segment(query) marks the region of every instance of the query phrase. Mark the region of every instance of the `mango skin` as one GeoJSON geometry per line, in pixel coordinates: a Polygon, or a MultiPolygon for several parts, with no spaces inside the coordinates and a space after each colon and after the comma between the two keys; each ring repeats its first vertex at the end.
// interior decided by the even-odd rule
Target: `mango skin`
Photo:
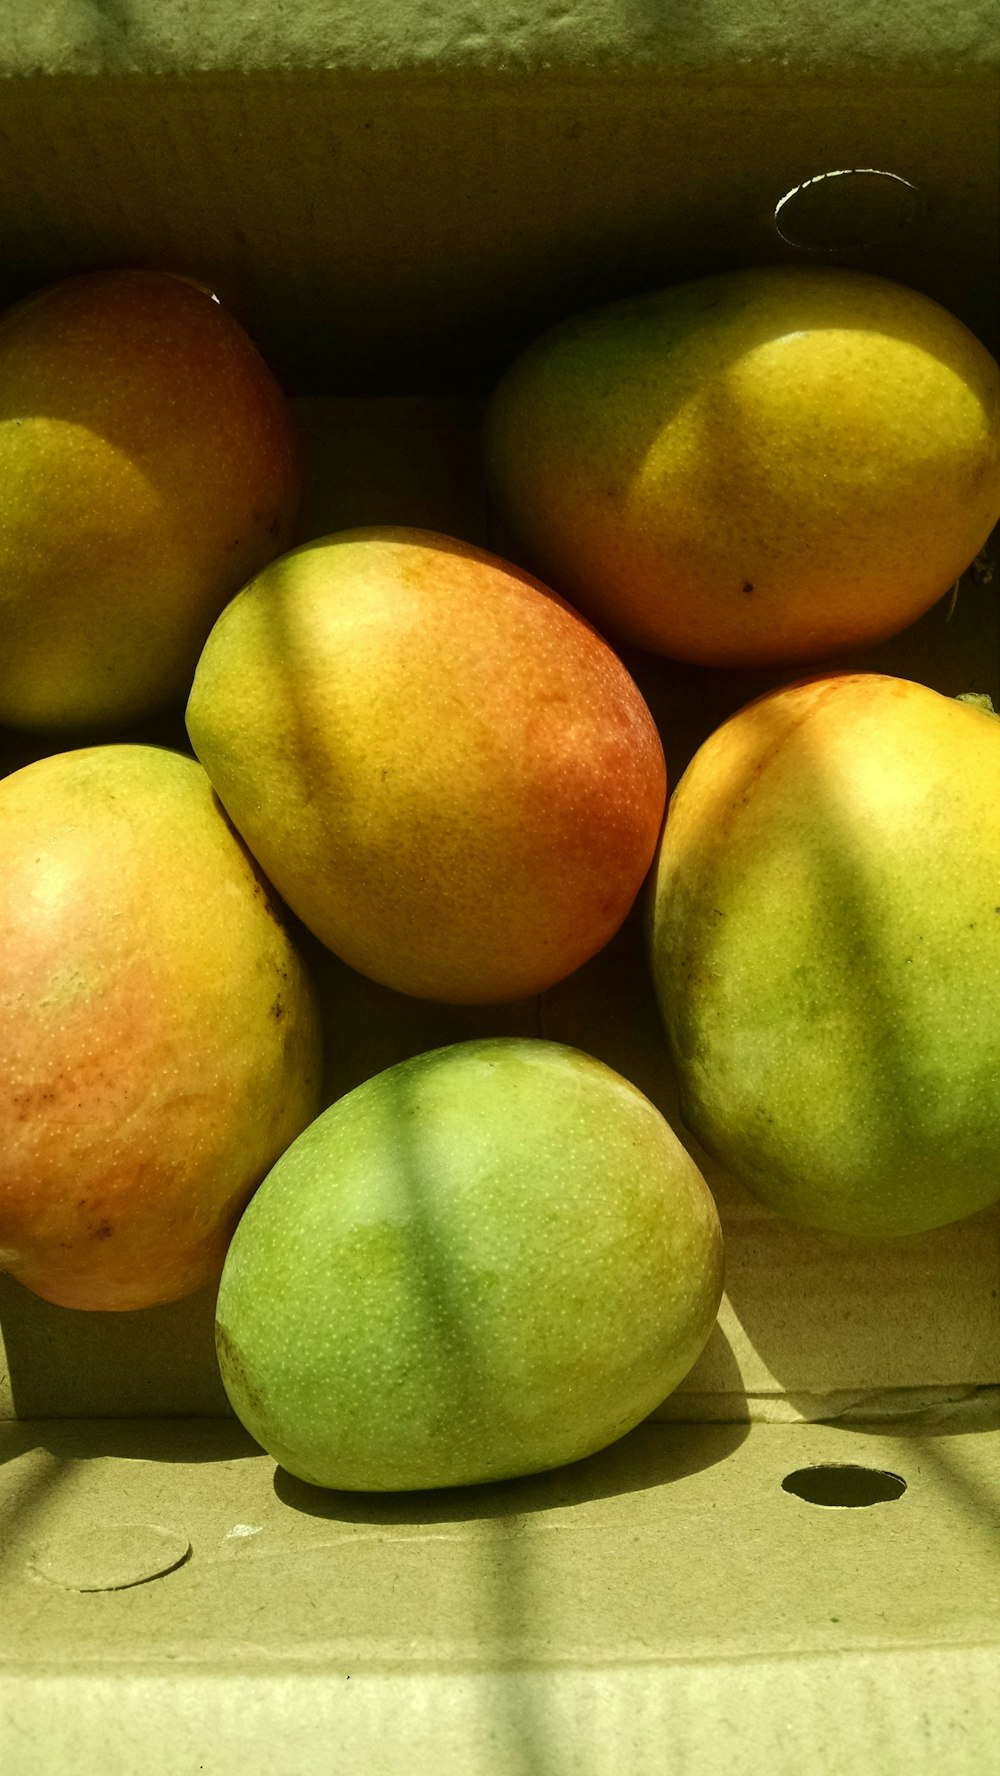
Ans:
{"type": "Polygon", "coordinates": [[[288,904],[323,943],[362,974],[407,994],[454,1003],[487,1003],[530,997],[595,954],[622,923],[650,867],[662,820],[667,778],[658,731],[634,682],[612,650],[577,613],[528,576],[488,553],[435,532],[388,527],[340,533],[301,547],[272,564],[233,600],[212,630],[198,666],[186,714],[189,736],[234,824],[288,904]]]}
{"type": "Polygon", "coordinates": [[[829,674],[767,694],[739,711],[704,743],[675,788],[651,884],[649,938],[654,984],[680,1082],[682,1118],[704,1147],[772,1209],[800,1223],[844,1233],[879,1237],[921,1232],[973,1214],[1000,1196],[1000,719],[972,704],[942,696],[924,685],[875,674],[829,674]]]}
{"type": "Polygon", "coordinates": [[[0,722],[23,729],[111,728],[183,703],[204,638],[222,607],[248,577],[291,542],[301,497],[301,451],[292,411],[269,369],[239,324],[207,291],[185,279],[142,269],[87,273],[50,286],[0,315],[0,722]]]}
{"type": "Polygon", "coordinates": [[[869,274],[822,267],[780,264],[700,279],[569,318],[527,348],[501,379],[487,411],[483,446],[494,497],[515,538],[514,552],[612,637],[691,663],[735,668],[811,660],[880,641],[903,630],[947,591],[979,552],[1000,515],[1000,366],[957,318],[920,293],[869,274]]]}
{"type": "Polygon", "coordinates": [[[600,1061],[558,1044],[512,1037],[465,1042],[420,1055],[373,1077],[324,1112],[278,1162],[241,1219],[226,1260],[218,1296],[216,1330],[221,1374],[234,1409],[247,1429],[288,1472],[316,1485],[354,1490],[407,1490],[496,1480],[559,1466],[608,1445],[645,1417],[691,1368],[714,1324],[722,1289],[722,1240],[713,1200],[694,1163],[650,1101],[600,1061]]]}
{"type": "Polygon", "coordinates": [[[110,745],[55,755],[21,769],[0,785],[0,1264],[35,1293],[64,1307],[120,1311],[171,1302],[217,1279],[234,1222],[257,1182],[320,1107],[319,1015],[312,984],[287,929],[285,913],[225,819],[199,764],[178,754],[150,746],[110,745]]]}

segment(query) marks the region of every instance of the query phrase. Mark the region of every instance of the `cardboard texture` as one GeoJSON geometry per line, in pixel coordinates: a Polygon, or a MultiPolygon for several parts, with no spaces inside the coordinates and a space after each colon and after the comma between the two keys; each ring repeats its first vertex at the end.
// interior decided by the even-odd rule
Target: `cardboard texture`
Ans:
{"type": "Polygon", "coordinates": [[[472,1776],[612,1776],[658,1771],[880,1772],[989,1770],[995,1745],[998,1603],[994,1405],[990,1431],[956,1413],[927,1429],[809,1426],[647,1426],[577,1467],[502,1486],[386,1498],[321,1492],[281,1475],[236,1426],[119,1423],[5,1425],[0,1450],[10,1458],[3,1572],[4,1770],[10,1776],[74,1769],[128,1776],[138,1767],[215,1776],[448,1770],[472,1776]],[[858,1471],[887,1470],[907,1482],[902,1498],[868,1506],[813,1506],[782,1487],[788,1475],[814,1463],[842,1463],[838,1497],[856,1493],[858,1471]],[[155,1569],[189,1543],[189,1556],[143,1584],[107,1566],[106,1534],[94,1536],[112,1526],[155,1569]]]}
{"type": "Polygon", "coordinates": [[[915,70],[933,79],[990,79],[1000,64],[992,0],[925,0],[918,8],[898,0],[834,0],[824,9],[823,28],[794,0],[766,6],[750,0],[673,0],[673,4],[588,0],[531,10],[513,0],[472,0],[459,6],[448,0],[385,0],[375,9],[357,0],[284,0],[248,7],[226,0],[76,0],[40,8],[25,0],[8,0],[4,62],[13,73],[172,74],[329,69],[366,75],[419,70],[474,71],[491,75],[557,71],[579,75],[646,72],[719,82],[722,75],[766,70],[769,80],[797,82],[824,72],[882,84],[886,75],[915,70]]]}
{"type": "MultiPolygon", "coordinates": [[[[477,1033],[541,1034],[587,1047],[634,1080],[676,1123],[716,1192],[727,1242],[727,1291],[718,1325],[697,1367],[651,1420],[614,1448],[570,1469],[498,1487],[396,1498],[320,1494],[280,1473],[229,1417],[212,1350],[212,1293],[141,1315],[73,1315],[0,1278],[0,1761],[5,1776],[34,1772],[424,1772],[453,1776],[651,1776],[654,1771],[981,1773],[999,1765],[1000,1209],[908,1241],[850,1241],[781,1223],[720,1172],[684,1131],[643,960],[638,912],[603,954],[540,999],[496,1010],[421,1005],[368,983],[315,948],[326,1019],[328,1100],[403,1056],[477,1033]],[[781,1482],[830,1463],[833,1501],[809,1504],[781,1482]],[[903,1496],[869,1504],[875,1471],[904,1479],[903,1496]]],[[[301,4],[237,7],[225,0],[37,5],[8,0],[0,58],[0,300],[98,263],[166,265],[204,278],[235,310],[297,399],[310,465],[302,538],[370,521],[425,524],[504,551],[478,465],[482,397],[513,350],[557,315],[669,279],[773,258],[815,258],[884,272],[933,294],[1000,350],[1000,44],[995,1],[832,5],[745,6],[737,0],[559,7],[301,4]]],[[[910,631],[855,662],[957,691],[1000,690],[1000,624],[989,558],[910,631]]],[[[731,675],[678,667],[626,655],[663,731],[671,778],[728,712],[783,674],[731,675]]],[[[0,771],[49,749],[43,742],[0,734],[0,771]]],[[[176,720],[146,736],[184,746],[176,720]]]]}

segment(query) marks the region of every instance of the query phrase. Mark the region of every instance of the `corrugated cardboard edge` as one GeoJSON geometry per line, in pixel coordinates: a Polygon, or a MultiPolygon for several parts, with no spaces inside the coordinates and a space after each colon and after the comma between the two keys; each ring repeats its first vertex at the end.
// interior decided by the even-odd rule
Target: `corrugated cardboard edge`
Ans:
{"type": "Polygon", "coordinates": [[[40,6],[37,0],[6,0],[3,57],[6,72],[24,75],[184,75],[219,73],[332,71],[370,76],[441,71],[523,77],[526,73],[574,78],[653,77],[712,82],[751,79],[772,84],[824,79],[878,84],[900,77],[936,82],[995,80],[1000,72],[1000,43],[993,0],[926,0],[918,7],[905,0],[836,0],[824,7],[821,31],[810,8],[732,0],[702,0],[698,6],[622,6],[619,0],[577,0],[572,4],[536,10],[513,0],[400,0],[374,8],[360,0],[323,0],[248,8],[233,0],[133,0],[130,5],[40,6]]]}

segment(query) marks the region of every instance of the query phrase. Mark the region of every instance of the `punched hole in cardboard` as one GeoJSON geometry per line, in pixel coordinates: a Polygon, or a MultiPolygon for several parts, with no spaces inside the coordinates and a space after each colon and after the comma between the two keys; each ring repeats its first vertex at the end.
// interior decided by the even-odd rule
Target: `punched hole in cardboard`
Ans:
{"type": "Polygon", "coordinates": [[[822,254],[850,253],[881,244],[913,222],[921,208],[921,192],[911,181],[897,173],[873,167],[851,167],[819,173],[791,188],[776,203],[773,223],[782,242],[802,250],[822,254]]]}
{"type": "Polygon", "coordinates": [[[897,1474],[856,1464],[814,1464],[791,1472],[781,1481],[782,1489],[808,1503],[829,1508],[859,1508],[898,1500],[906,1490],[906,1480],[897,1474]]]}

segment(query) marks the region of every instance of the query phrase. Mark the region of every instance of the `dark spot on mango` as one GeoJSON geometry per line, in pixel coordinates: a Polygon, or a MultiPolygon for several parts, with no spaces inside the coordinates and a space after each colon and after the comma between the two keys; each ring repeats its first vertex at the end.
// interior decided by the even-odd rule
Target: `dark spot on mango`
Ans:
{"type": "Polygon", "coordinates": [[[100,1222],[90,1230],[91,1236],[95,1239],[104,1239],[110,1237],[113,1231],[112,1226],[108,1221],[105,1220],[100,1222]]]}
{"type": "Polygon", "coordinates": [[[280,1019],[284,1014],[284,1007],[280,992],[275,998],[271,1008],[271,1015],[276,1019],[280,1019]]]}
{"type": "Polygon", "coordinates": [[[242,1398],[242,1404],[256,1415],[260,1430],[264,1429],[268,1416],[258,1389],[250,1374],[241,1352],[221,1325],[217,1322],[215,1332],[217,1357],[224,1384],[229,1382],[242,1398]]]}
{"type": "Polygon", "coordinates": [[[275,924],[281,926],[282,921],[270,895],[267,891],[259,876],[255,876],[254,887],[253,891],[255,899],[259,899],[263,904],[264,908],[275,924]]]}
{"type": "Polygon", "coordinates": [[[752,594],[754,590],[753,582],[748,580],[743,582],[742,588],[743,594],[752,594]]]}

